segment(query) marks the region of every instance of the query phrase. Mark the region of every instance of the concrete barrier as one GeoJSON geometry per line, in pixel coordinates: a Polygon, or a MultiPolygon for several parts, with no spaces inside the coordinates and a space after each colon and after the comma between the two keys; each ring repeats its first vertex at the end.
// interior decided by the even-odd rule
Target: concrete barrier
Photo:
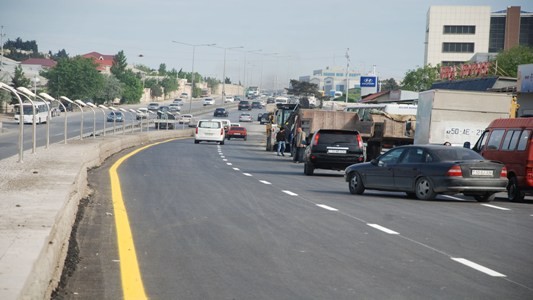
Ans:
{"type": "Polygon", "coordinates": [[[87,183],[87,170],[98,166],[111,155],[125,149],[166,139],[194,136],[194,128],[179,130],[163,130],[121,135],[111,135],[81,140],[69,140],[68,144],[53,144],[47,149],[34,154],[27,152],[23,163],[17,163],[18,155],[0,161],[0,299],[48,299],[59,282],[67,252],[70,235],[75,219],[80,199],[88,196],[87,183]]]}

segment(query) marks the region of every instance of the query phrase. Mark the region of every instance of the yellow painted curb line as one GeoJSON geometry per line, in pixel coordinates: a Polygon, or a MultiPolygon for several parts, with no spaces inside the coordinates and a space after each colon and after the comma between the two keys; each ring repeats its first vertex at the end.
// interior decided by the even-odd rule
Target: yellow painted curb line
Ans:
{"type": "Polygon", "coordinates": [[[148,299],[145,292],[142,280],[129,221],[121,190],[120,181],[117,170],[125,160],[150,147],[160,144],[172,141],[177,139],[170,139],[163,141],[148,145],[138,149],[120,158],[113,164],[109,170],[111,185],[111,190],[114,213],[120,264],[122,287],[125,300],[136,299],[148,299]]]}

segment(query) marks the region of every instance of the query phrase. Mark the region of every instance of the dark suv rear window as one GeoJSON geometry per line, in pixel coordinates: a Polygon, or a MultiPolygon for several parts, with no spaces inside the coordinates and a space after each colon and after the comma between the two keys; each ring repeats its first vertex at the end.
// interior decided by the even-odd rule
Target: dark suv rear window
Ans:
{"type": "Polygon", "coordinates": [[[318,144],[332,144],[336,143],[341,144],[346,143],[353,144],[357,144],[358,146],[357,133],[355,132],[319,132],[320,136],[319,137],[318,144]]]}

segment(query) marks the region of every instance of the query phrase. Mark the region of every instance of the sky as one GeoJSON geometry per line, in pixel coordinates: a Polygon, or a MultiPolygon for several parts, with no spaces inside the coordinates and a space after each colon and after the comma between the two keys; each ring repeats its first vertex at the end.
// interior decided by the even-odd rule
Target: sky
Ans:
{"type": "Polygon", "coordinates": [[[287,86],[289,80],[312,74],[313,70],[335,67],[346,68],[348,55],[351,70],[365,75],[374,70],[381,79],[393,78],[400,82],[406,72],[423,65],[426,15],[431,5],[447,5],[490,6],[492,11],[502,10],[509,6],[521,6],[522,10],[533,12],[533,0],[442,1],[426,0],[375,0],[369,1],[351,0],[307,1],[301,0],[120,0],[1,0],[0,5],[0,24],[3,28],[3,40],[20,38],[24,41],[36,41],[40,52],[66,50],[69,56],[82,55],[94,51],[111,56],[123,50],[129,64],[142,64],[157,70],[162,62],[168,68],[190,72],[193,66],[193,47],[194,51],[194,71],[206,76],[222,79],[224,74],[233,82],[249,85],[260,85],[265,88],[287,86]],[[188,46],[214,44],[215,46],[188,46]]]}

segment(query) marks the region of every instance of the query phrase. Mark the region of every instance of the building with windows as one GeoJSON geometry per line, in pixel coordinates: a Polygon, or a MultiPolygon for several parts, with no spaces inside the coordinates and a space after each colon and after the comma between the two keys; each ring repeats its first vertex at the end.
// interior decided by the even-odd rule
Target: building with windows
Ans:
{"type": "Polygon", "coordinates": [[[346,90],[347,85],[350,89],[360,87],[360,82],[361,74],[353,71],[353,70],[348,72],[348,83],[347,80],[346,67],[334,67],[332,68],[328,67],[325,69],[314,70],[312,75],[300,76],[299,81],[314,83],[318,86],[319,90],[324,92],[324,94],[328,94],[332,91],[339,91],[345,93],[347,89],[346,90]]]}
{"type": "Polygon", "coordinates": [[[431,6],[427,14],[425,44],[425,53],[424,64],[439,65],[443,66],[460,64],[470,61],[486,61],[501,51],[520,45],[533,47],[533,13],[523,11],[517,6],[512,6],[500,11],[491,12],[491,6],[431,6]]]}

